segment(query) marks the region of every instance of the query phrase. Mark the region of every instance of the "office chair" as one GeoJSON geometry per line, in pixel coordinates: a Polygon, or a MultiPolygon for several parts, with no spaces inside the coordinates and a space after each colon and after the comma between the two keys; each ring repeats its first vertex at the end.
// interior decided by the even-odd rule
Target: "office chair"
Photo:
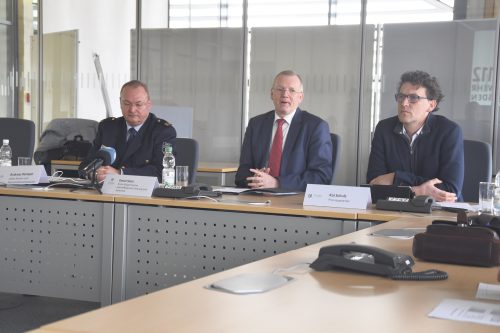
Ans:
{"type": "Polygon", "coordinates": [[[339,163],[340,147],[341,143],[341,139],[339,135],[330,132],[332,144],[332,167],[333,171],[332,174],[331,184],[334,184],[335,176],[336,171],[339,163]]]}
{"type": "Polygon", "coordinates": [[[464,140],[464,181],[462,190],[463,200],[466,202],[478,202],[479,192],[479,182],[490,182],[492,178],[492,152],[491,145],[488,143],[480,141],[468,140],[464,140]]]}
{"type": "Polygon", "coordinates": [[[175,142],[175,147],[174,154],[176,158],[176,165],[185,165],[189,166],[189,185],[195,182],[198,163],[199,152],[198,143],[195,139],[189,138],[177,138],[175,142]]]}
{"type": "MultiPolygon", "coordinates": [[[[43,164],[48,175],[51,171],[51,161],[65,159],[67,158],[63,155],[68,151],[64,149],[67,142],[75,140],[75,136],[81,136],[89,145],[95,138],[98,127],[98,122],[94,120],[75,118],[55,118],[49,122],[40,137],[37,149],[34,153],[34,160],[36,164],[43,164]]],[[[78,172],[71,170],[65,170],[63,176],[70,177],[78,177],[78,172]]],[[[78,156],[70,156],[75,159],[78,156]]]]}
{"type": "Polygon", "coordinates": [[[12,165],[14,166],[18,164],[18,157],[33,157],[35,141],[35,124],[33,121],[29,120],[14,118],[0,118],[0,140],[5,139],[9,139],[9,144],[12,150],[12,165]]]}

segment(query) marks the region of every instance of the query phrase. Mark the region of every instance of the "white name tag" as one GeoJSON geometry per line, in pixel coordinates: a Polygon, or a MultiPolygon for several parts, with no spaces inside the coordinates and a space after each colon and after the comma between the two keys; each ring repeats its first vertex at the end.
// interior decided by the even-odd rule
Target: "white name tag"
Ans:
{"type": "Polygon", "coordinates": [[[20,166],[0,167],[0,184],[15,184],[22,185],[31,184],[48,183],[48,178],[44,166],[40,165],[35,165],[31,166],[27,165],[25,166],[20,166]]]}
{"type": "Polygon", "coordinates": [[[159,186],[158,181],[156,177],[139,176],[127,175],[122,175],[108,174],[105,179],[101,190],[104,194],[119,195],[127,195],[143,197],[151,197],[154,189],[159,186]]]}
{"type": "Polygon", "coordinates": [[[366,209],[371,202],[370,187],[341,186],[329,185],[308,184],[305,193],[303,205],[322,206],[340,208],[345,208],[366,209]]]}

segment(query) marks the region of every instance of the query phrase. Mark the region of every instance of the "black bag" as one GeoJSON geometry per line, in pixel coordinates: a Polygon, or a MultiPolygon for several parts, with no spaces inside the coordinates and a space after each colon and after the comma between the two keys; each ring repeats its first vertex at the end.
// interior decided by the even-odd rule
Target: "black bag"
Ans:
{"type": "Polygon", "coordinates": [[[486,214],[483,214],[474,216],[459,212],[458,223],[447,221],[434,221],[433,224],[427,226],[426,232],[415,235],[413,243],[413,255],[418,258],[430,261],[477,266],[487,266],[485,267],[500,265],[500,240],[497,233],[500,229],[500,221],[498,217],[486,214]]]}
{"type": "Polygon", "coordinates": [[[76,160],[80,161],[84,159],[87,155],[92,146],[92,143],[83,139],[82,135],[76,135],[73,140],[65,142],[62,147],[53,148],[45,151],[35,151],[34,156],[35,163],[40,165],[44,165],[47,174],[50,174],[51,170],[51,160],[76,160]]]}
{"type": "Polygon", "coordinates": [[[87,155],[92,146],[92,143],[83,139],[82,135],[76,135],[72,141],[68,141],[63,145],[62,155],[60,159],[65,160],[77,160],[82,161],[87,155]]]}

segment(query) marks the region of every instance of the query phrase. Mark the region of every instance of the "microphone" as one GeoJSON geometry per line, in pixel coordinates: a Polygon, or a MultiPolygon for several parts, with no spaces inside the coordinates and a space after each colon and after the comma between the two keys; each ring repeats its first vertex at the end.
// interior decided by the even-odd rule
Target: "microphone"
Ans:
{"type": "Polygon", "coordinates": [[[101,166],[107,166],[113,164],[116,159],[116,150],[112,147],[103,147],[97,152],[95,160],[93,160],[83,168],[81,170],[81,174],[86,175],[90,172],[90,171],[95,170],[101,166]]]}

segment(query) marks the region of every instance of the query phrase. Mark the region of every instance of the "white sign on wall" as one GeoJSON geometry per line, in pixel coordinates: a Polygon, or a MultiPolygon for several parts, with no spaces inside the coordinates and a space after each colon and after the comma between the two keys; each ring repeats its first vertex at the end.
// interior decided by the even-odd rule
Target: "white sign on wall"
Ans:
{"type": "Polygon", "coordinates": [[[473,55],[472,64],[470,102],[488,106],[492,105],[492,96],[494,72],[493,66],[494,62],[495,31],[488,30],[490,31],[476,31],[474,37],[473,55]]]}

